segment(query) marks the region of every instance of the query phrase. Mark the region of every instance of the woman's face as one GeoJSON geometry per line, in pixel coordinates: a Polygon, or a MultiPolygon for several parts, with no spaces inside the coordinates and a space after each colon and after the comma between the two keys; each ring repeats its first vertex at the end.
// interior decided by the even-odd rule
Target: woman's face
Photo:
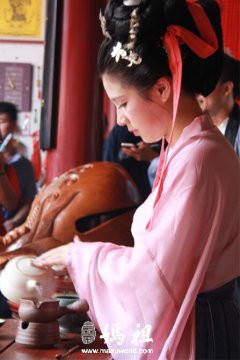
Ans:
{"type": "Polygon", "coordinates": [[[116,106],[117,112],[117,121],[120,126],[126,125],[129,131],[133,133],[136,136],[140,136],[145,142],[149,143],[157,141],[163,137],[167,138],[171,130],[171,115],[168,104],[161,101],[161,97],[156,85],[150,90],[147,97],[143,97],[134,87],[124,85],[120,80],[113,76],[105,73],[102,77],[103,81],[103,84],[108,96],[116,106]]]}

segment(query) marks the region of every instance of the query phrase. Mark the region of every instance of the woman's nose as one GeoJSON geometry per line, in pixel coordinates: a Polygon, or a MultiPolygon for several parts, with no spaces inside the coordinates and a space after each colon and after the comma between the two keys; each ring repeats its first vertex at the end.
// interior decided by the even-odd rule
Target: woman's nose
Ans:
{"type": "Polygon", "coordinates": [[[123,126],[126,125],[126,121],[127,123],[126,118],[125,116],[121,114],[117,114],[117,122],[119,126],[123,126]]]}

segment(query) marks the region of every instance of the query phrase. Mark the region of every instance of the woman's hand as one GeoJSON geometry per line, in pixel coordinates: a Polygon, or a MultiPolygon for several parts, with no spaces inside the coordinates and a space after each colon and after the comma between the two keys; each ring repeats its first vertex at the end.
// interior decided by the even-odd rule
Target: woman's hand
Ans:
{"type": "Polygon", "coordinates": [[[65,266],[67,265],[67,261],[68,253],[72,244],[73,243],[69,243],[69,244],[57,247],[44,253],[35,259],[33,263],[36,267],[42,268],[48,266],[61,265],[65,266]]]}

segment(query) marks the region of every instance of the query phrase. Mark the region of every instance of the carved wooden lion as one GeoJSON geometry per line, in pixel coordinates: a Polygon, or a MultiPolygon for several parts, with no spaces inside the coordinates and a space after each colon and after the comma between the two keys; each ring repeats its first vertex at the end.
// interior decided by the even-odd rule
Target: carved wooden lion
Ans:
{"type": "Polygon", "coordinates": [[[82,241],[104,241],[127,245],[132,245],[132,239],[130,229],[134,209],[140,204],[141,200],[136,185],[127,173],[120,165],[108,162],[94,162],[71,169],[44,186],[37,195],[33,203],[28,217],[25,223],[11,231],[1,238],[0,263],[4,263],[10,258],[17,255],[31,253],[38,255],[43,252],[60,245],[72,241],[74,235],[78,235],[82,241]],[[95,218],[99,219],[97,224],[95,218]]]}

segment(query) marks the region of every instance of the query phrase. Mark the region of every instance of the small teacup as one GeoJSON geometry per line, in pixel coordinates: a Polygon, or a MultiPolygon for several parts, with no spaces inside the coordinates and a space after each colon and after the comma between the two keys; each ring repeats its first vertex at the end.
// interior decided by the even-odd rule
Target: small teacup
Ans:
{"type": "MultiPolygon", "coordinates": [[[[69,313],[62,316],[58,319],[59,324],[61,333],[81,333],[81,329],[84,322],[86,321],[90,321],[89,317],[85,314],[75,313],[69,313]]],[[[77,295],[59,295],[55,297],[59,302],[59,306],[66,306],[74,302],[79,299],[77,295]]]]}

